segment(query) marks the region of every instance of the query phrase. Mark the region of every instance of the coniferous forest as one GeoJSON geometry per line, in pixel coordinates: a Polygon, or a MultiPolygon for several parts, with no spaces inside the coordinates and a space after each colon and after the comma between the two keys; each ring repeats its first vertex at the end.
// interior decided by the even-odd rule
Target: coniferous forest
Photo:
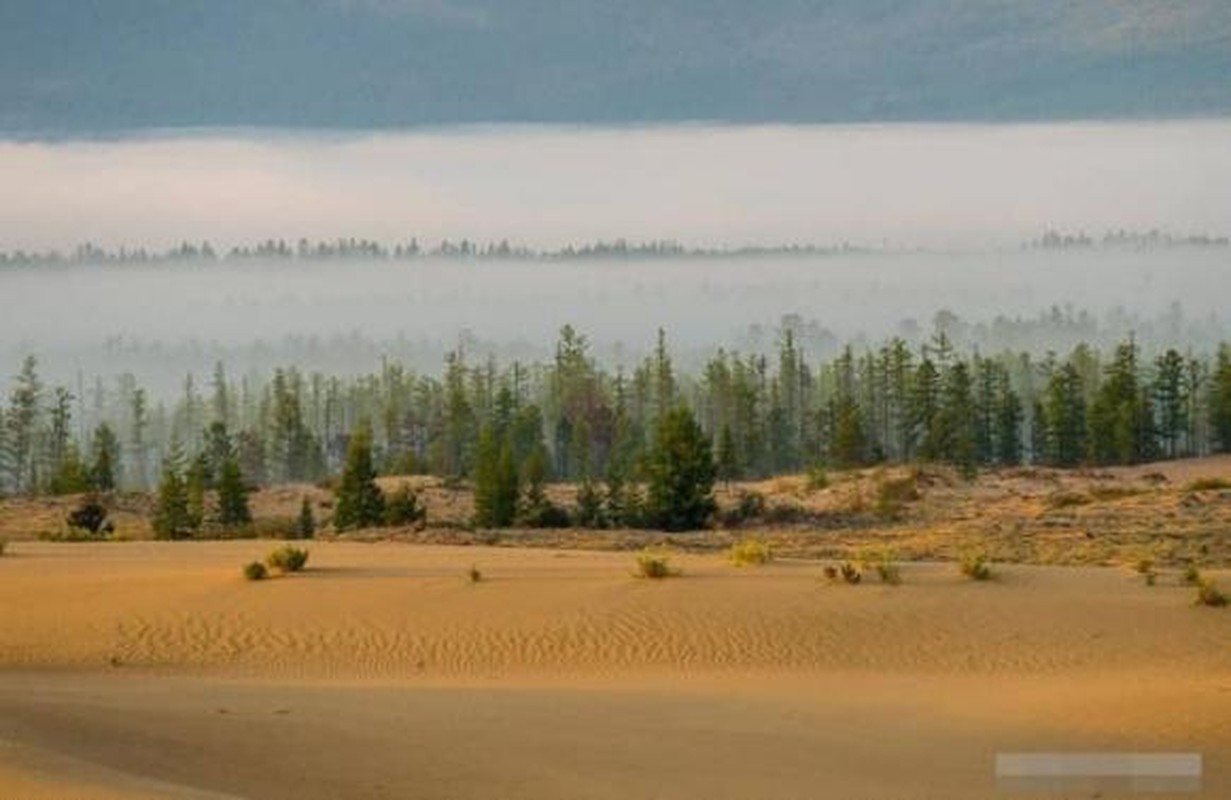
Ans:
{"type": "Polygon", "coordinates": [[[356,437],[365,445],[374,475],[424,474],[477,482],[480,523],[508,524],[516,498],[503,495],[500,486],[566,481],[583,484],[583,496],[601,484],[609,496],[647,479],[654,469],[655,446],[672,417],[677,431],[695,425],[719,481],[754,479],[818,468],[844,468],[883,463],[941,463],[970,476],[982,469],[1029,463],[1059,467],[1129,464],[1231,451],[1231,344],[1204,355],[1167,348],[1147,355],[1131,336],[1107,352],[1082,344],[1066,354],[959,351],[941,331],[917,348],[897,337],[874,347],[846,346],[834,359],[813,360],[786,328],[773,355],[718,351],[696,372],[676,368],[667,335],[660,330],[655,348],[630,369],[600,365],[583,334],[568,326],[561,330],[549,362],[524,363],[473,358],[460,348],[450,353],[438,374],[417,374],[390,360],[358,378],[284,368],[267,375],[232,375],[221,362],[209,376],[186,375],[179,398],[158,401],[131,375],[97,376],[75,388],[45,384],[34,356],[19,365],[4,412],[0,446],[0,490],[9,495],[164,488],[181,494],[188,519],[203,490],[225,483],[255,486],[314,481],[340,475],[356,437]]]}

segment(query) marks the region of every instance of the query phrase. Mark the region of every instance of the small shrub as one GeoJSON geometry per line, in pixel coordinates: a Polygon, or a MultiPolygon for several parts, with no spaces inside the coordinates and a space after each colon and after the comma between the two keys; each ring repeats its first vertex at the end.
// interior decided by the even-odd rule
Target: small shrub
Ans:
{"type": "Polygon", "coordinates": [[[731,546],[727,556],[731,563],[737,567],[750,566],[759,566],[767,564],[773,559],[772,549],[768,543],[760,539],[746,539],[731,546]]]}
{"type": "Polygon", "coordinates": [[[256,581],[265,579],[268,575],[268,571],[265,565],[261,562],[257,561],[253,561],[243,567],[243,574],[246,579],[250,581],[256,581]]]}
{"type": "Polygon", "coordinates": [[[896,562],[887,559],[877,562],[874,566],[879,578],[882,583],[895,586],[900,585],[902,581],[900,567],[896,562]]]}
{"type": "Polygon", "coordinates": [[[862,579],[862,572],[857,564],[849,561],[844,561],[839,565],[838,570],[842,578],[847,584],[854,585],[859,584],[862,579]]]}
{"type": "Polygon", "coordinates": [[[836,582],[839,576],[839,572],[837,567],[833,565],[826,565],[823,569],[823,573],[826,579],[832,582],[836,582]]]}
{"type": "Polygon", "coordinates": [[[524,509],[517,519],[517,524],[522,527],[540,529],[556,529],[567,528],[572,525],[572,518],[566,509],[544,498],[541,502],[534,503],[524,509]]]}
{"type": "Polygon", "coordinates": [[[962,574],[973,580],[980,581],[986,581],[992,577],[992,570],[986,555],[982,553],[970,553],[962,557],[960,567],[962,574]]]}
{"type": "Polygon", "coordinates": [[[7,539],[0,538],[0,556],[3,556],[7,547],[8,543],[7,539]]]}
{"type": "Polygon", "coordinates": [[[652,579],[663,579],[681,574],[679,570],[670,567],[668,558],[662,554],[647,550],[637,556],[637,576],[652,579]]]}
{"type": "Polygon", "coordinates": [[[1200,573],[1198,569],[1195,565],[1189,564],[1184,570],[1181,575],[1181,582],[1185,585],[1198,585],[1201,579],[1200,573]]]}
{"type": "Polygon", "coordinates": [[[902,515],[907,504],[920,499],[920,493],[918,489],[918,475],[915,471],[903,477],[878,481],[876,490],[875,511],[877,516],[887,519],[896,519],[902,515]]]}
{"type": "Polygon", "coordinates": [[[306,495],[302,499],[300,512],[296,522],[296,530],[297,538],[302,539],[310,539],[314,537],[316,529],[316,523],[310,500],[306,495]]]}
{"type": "Polygon", "coordinates": [[[1222,592],[1214,581],[1208,578],[1203,578],[1198,580],[1197,585],[1197,593],[1195,604],[1210,607],[1222,607],[1228,605],[1228,598],[1226,594],[1222,592]]]}
{"type": "Polygon", "coordinates": [[[384,523],[388,526],[395,527],[417,525],[426,521],[427,511],[418,494],[407,485],[404,484],[386,498],[384,513],[384,523]]]}
{"type": "Polygon", "coordinates": [[[737,527],[751,521],[763,518],[766,512],[766,498],[761,492],[746,490],[740,490],[737,495],[735,506],[721,511],[719,517],[720,524],[725,527],[737,527]]]}
{"type": "Polygon", "coordinates": [[[271,552],[266,558],[266,563],[269,568],[278,570],[285,573],[301,571],[306,564],[309,554],[307,550],[293,547],[288,545],[279,548],[271,552]]]}
{"type": "Polygon", "coordinates": [[[1145,584],[1151,587],[1156,585],[1157,577],[1157,573],[1152,571],[1144,574],[1145,584]]]}
{"type": "Polygon", "coordinates": [[[68,514],[66,520],[68,525],[75,530],[88,533],[90,537],[100,538],[114,531],[114,526],[108,519],[107,510],[95,496],[86,496],[79,505],[68,514]]]}
{"type": "Polygon", "coordinates": [[[471,584],[477,584],[483,580],[483,576],[480,570],[474,565],[472,565],[467,572],[467,578],[471,584]]]}
{"type": "Polygon", "coordinates": [[[823,466],[819,465],[815,465],[808,471],[806,481],[806,487],[809,492],[814,492],[823,490],[829,487],[830,481],[827,472],[823,466]]]}
{"type": "Polygon", "coordinates": [[[1231,489],[1231,480],[1218,477],[1208,477],[1195,480],[1189,484],[1188,489],[1193,492],[1204,491],[1211,491],[1231,489]]]}
{"type": "Polygon", "coordinates": [[[1142,558],[1135,564],[1135,570],[1138,574],[1147,575],[1154,572],[1154,563],[1153,559],[1147,558],[1142,558]]]}

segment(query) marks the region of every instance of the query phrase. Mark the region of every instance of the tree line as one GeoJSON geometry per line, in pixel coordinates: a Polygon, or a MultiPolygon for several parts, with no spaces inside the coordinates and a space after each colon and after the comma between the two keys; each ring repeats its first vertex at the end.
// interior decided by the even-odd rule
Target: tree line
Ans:
{"type": "Polygon", "coordinates": [[[43,385],[36,358],[27,358],[14,378],[0,427],[0,491],[9,495],[150,489],[171,469],[183,478],[187,494],[238,480],[249,486],[314,481],[342,472],[353,438],[363,430],[376,474],[429,474],[498,488],[476,500],[498,520],[509,517],[512,495],[560,480],[620,488],[643,484],[651,473],[664,419],[683,407],[708,443],[719,480],[755,479],[822,466],[840,468],[880,463],[929,462],[952,464],[965,472],[1028,463],[1063,467],[1122,464],[1231,451],[1231,344],[1203,356],[1171,348],[1147,356],[1131,337],[1108,352],[1081,344],[1066,355],[959,351],[942,331],[917,348],[898,338],[819,361],[809,357],[788,328],[771,355],[716,351],[698,371],[678,371],[662,331],[652,352],[627,368],[600,365],[582,334],[567,326],[559,334],[552,359],[533,363],[472,360],[462,348],[451,352],[437,375],[417,374],[390,360],[368,375],[345,377],[285,368],[266,375],[231,376],[220,363],[204,383],[187,375],[179,398],[155,401],[131,374],[70,388],[43,385]]]}

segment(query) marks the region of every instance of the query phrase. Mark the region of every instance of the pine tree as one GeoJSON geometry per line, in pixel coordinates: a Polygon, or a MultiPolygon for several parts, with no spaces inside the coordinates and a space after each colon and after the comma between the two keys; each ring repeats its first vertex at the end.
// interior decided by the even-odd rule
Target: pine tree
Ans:
{"type": "Polygon", "coordinates": [[[190,513],[188,494],[186,485],[173,462],[164,466],[163,475],[159,486],[157,504],[152,524],[156,538],[167,540],[189,539],[195,529],[190,513]]]}
{"type": "Polygon", "coordinates": [[[1224,453],[1231,452],[1231,344],[1224,343],[1219,348],[1209,384],[1208,415],[1215,445],[1217,450],[1224,453]]]}
{"type": "Polygon", "coordinates": [[[1054,373],[1048,387],[1046,411],[1046,429],[1048,433],[1047,453],[1048,463],[1062,467],[1076,466],[1084,460],[1086,454],[1087,432],[1086,411],[1080,374],[1072,363],[1067,363],[1054,373]]]}
{"type": "Polygon", "coordinates": [[[218,523],[225,527],[238,527],[251,523],[252,519],[248,501],[248,490],[239,463],[233,456],[222,462],[217,481],[218,509],[218,523]]]}
{"type": "Polygon", "coordinates": [[[724,424],[721,429],[717,455],[717,477],[729,487],[730,483],[740,477],[740,471],[733,433],[730,424],[724,424]]]}
{"type": "Polygon", "coordinates": [[[668,412],[660,421],[648,462],[649,485],[646,511],[648,522],[666,531],[681,531],[702,528],[716,509],[713,491],[716,470],[710,442],[687,407],[678,407],[668,412]]]}
{"type": "MultiPolygon", "coordinates": [[[[511,526],[516,518],[520,484],[519,476],[512,443],[507,436],[502,440],[497,438],[494,427],[490,424],[484,426],[479,438],[474,473],[475,525],[486,528],[501,528],[511,526]]],[[[541,449],[535,449],[535,453],[541,453],[541,449]]]]}
{"type": "Polygon", "coordinates": [[[118,437],[109,425],[102,423],[95,430],[93,438],[93,462],[90,468],[90,482],[93,489],[100,492],[111,492],[117,487],[120,455],[120,445],[118,437]]]}
{"type": "Polygon", "coordinates": [[[314,537],[316,529],[316,523],[310,500],[306,495],[302,498],[300,510],[296,523],[296,530],[298,538],[303,539],[310,539],[314,537]]]}
{"type": "Polygon", "coordinates": [[[333,524],[338,531],[342,531],[380,526],[383,522],[385,501],[384,496],[376,481],[377,476],[373,464],[370,426],[363,422],[353,435],[348,447],[346,463],[335,497],[336,504],[333,524]]]}

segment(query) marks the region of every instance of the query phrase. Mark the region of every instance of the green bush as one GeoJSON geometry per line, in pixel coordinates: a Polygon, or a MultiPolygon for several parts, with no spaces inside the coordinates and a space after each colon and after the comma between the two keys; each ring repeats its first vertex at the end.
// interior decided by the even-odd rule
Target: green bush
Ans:
{"type": "Polygon", "coordinates": [[[266,557],[266,563],[269,568],[278,570],[285,573],[301,571],[306,564],[309,554],[307,550],[286,545],[273,551],[266,557]]]}
{"type": "Polygon", "coordinates": [[[759,566],[767,564],[773,560],[772,549],[766,541],[759,539],[746,539],[733,545],[728,552],[728,560],[737,567],[750,566],[759,566]]]}
{"type": "Polygon", "coordinates": [[[385,525],[393,527],[416,525],[425,522],[427,517],[427,510],[421,501],[419,495],[407,485],[404,484],[386,498],[384,513],[384,519],[385,525]]]}
{"type": "Polygon", "coordinates": [[[1223,593],[1212,579],[1206,578],[1198,579],[1197,586],[1197,593],[1195,604],[1211,607],[1222,607],[1228,605],[1228,597],[1223,593]]]}
{"type": "Polygon", "coordinates": [[[1198,568],[1191,564],[1186,567],[1181,575],[1181,582],[1185,585],[1198,585],[1202,579],[1198,568]]]}
{"type": "Polygon", "coordinates": [[[85,497],[67,516],[66,521],[70,528],[87,533],[90,538],[102,538],[114,531],[114,526],[108,519],[108,512],[97,496],[90,495],[85,497]]]}
{"type": "Polygon", "coordinates": [[[990,564],[986,555],[982,553],[970,553],[963,556],[960,562],[961,573],[972,580],[981,581],[989,580],[993,574],[990,564]]]}
{"type": "Polygon", "coordinates": [[[268,575],[266,565],[258,561],[253,561],[243,567],[243,574],[246,579],[250,581],[256,581],[265,579],[268,575]]]}
{"type": "Polygon", "coordinates": [[[682,573],[677,569],[672,569],[669,564],[669,559],[664,555],[647,550],[637,556],[637,576],[652,579],[663,579],[680,575],[682,573]]]}

